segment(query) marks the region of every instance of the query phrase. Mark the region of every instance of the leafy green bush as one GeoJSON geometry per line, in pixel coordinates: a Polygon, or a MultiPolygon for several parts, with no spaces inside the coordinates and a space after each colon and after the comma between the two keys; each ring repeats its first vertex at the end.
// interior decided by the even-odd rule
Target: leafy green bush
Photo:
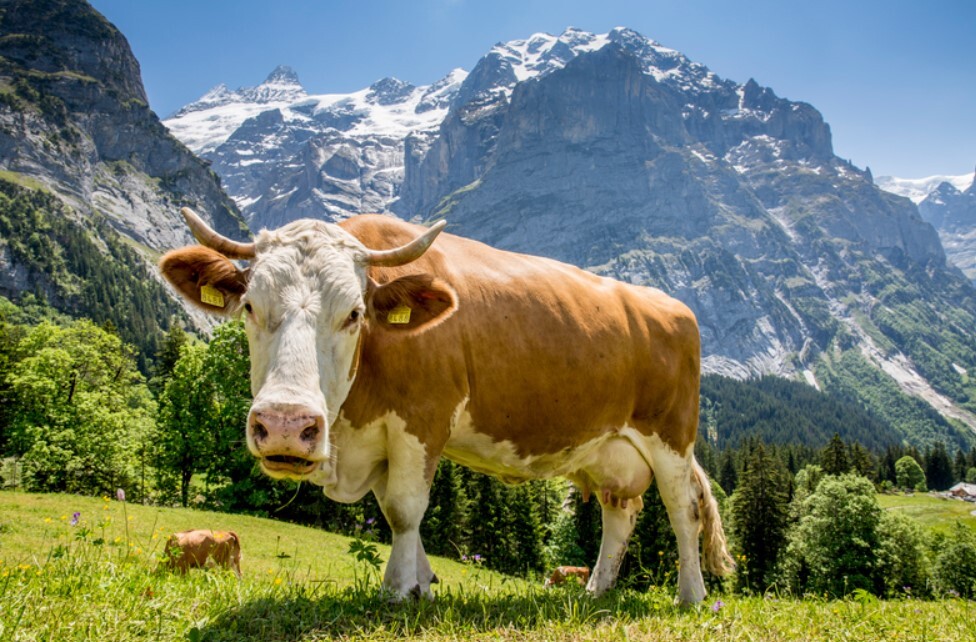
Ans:
{"type": "Polygon", "coordinates": [[[969,599],[976,598],[976,532],[962,524],[957,523],[955,530],[942,542],[934,564],[933,573],[937,590],[944,594],[960,596],[969,599]]]}
{"type": "Polygon", "coordinates": [[[797,594],[810,593],[838,596],[848,595],[858,589],[877,594],[884,590],[878,571],[877,553],[880,543],[878,530],[882,512],[877,502],[873,485],[868,479],[851,474],[839,476],[828,476],[821,480],[812,494],[804,499],[798,508],[799,520],[790,530],[787,537],[788,544],[780,570],[780,576],[785,585],[797,594]]]}
{"type": "Polygon", "coordinates": [[[878,531],[880,547],[878,551],[878,571],[884,586],[884,595],[891,596],[907,594],[918,597],[928,595],[930,583],[929,563],[925,551],[925,535],[917,522],[903,513],[884,512],[878,527],[878,531]]]}
{"type": "Polygon", "coordinates": [[[4,380],[10,391],[10,406],[5,410],[7,447],[9,453],[21,457],[23,487],[28,490],[95,494],[112,492],[119,486],[133,488],[139,458],[145,452],[152,429],[155,406],[136,367],[132,351],[115,335],[96,326],[91,321],[81,320],[64,327],[45,322],[31,329],[19,342],[16,353],[23,356],[10,365],[4,380]]]}
{"type": "Polygon", "coordinates": [[[895,461],[895,466],[898,486],[904,489],[913,490],[920,492],[926,492],[927,490],[925,474],[920,465],[913,457],[907,455],[895,461]]]}

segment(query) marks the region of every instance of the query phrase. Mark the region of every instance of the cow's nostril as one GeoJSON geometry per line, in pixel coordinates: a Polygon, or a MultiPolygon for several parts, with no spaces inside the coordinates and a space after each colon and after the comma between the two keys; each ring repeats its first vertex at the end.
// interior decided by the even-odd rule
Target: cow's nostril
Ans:
{"type": "Polygon", "coordinates": [[[312,441],[316,439],[319,433],[319,430],[317,424],[312,424],[304,429],[299,437],[304,441],[312,441]]]}
{"type": "Polygon", "coordinates": [[[255,420],[252,425],[252,429],[253,435],[256,440],[265,440],[268,436],[268,432],[265,426],[259,421],[255,420]]]}

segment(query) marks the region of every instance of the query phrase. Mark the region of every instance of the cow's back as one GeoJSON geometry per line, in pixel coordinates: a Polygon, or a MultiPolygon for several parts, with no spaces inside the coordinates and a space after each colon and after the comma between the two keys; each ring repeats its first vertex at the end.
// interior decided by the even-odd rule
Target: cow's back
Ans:
{"type": "MultiPolygon", "coordinates": [[[[457,312],[445,322],[412,338],[389,332],[372,332],[364,356],[375,415],[382,412],[381,407],[431,401],[430,390],[437,390],[442,415],[463,407],[476,431],[516,445],[520,455],[550,454],[572,447],[626,424],[646,433],[657,433],[679,452],[694,440],[698,405],[699,342],[697,324],[687,307],[657,290],[627,285],[549,259],[501,251],[469,239],[443,234],[421,259],[401,268],[374,270],[370,277],[383,282],[404,274],[430,272],[454,287],[459,300],[457,312]]],[[[415,237],[418,228],[387,217],[364,216],[342,224],[369,247],[386,248],[415,237]]]]}

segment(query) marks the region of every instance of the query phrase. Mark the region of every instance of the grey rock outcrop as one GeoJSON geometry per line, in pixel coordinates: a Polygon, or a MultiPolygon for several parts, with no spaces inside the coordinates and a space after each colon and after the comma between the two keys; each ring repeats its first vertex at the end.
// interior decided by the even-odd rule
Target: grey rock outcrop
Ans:
{"type": "Polygon", "coordinates": [[[87,4],[79,0],[6,0],[1,4],[0,29],[5,35],[0,42],[0,76],[14,89],[0,107],[0,168],[14,176],[38,182],[67,201],[82,218],[105,215],[114,228],[150,252],[189,243],[192,239],[178,213],[181,205],[193,206],[225,234],[239,238],[248,235],[235,206],[222,191],[219,180],[209,167],[166,131],[147,103],[138,65],[123,35],[87,4]]]}

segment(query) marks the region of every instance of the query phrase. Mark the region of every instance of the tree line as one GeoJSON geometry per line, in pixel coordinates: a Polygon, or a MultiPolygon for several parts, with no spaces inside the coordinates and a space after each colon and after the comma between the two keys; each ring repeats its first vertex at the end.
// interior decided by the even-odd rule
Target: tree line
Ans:
{"type": "MultiPolygon", "coordinates": [[[[37,303],[17,307],[0,297],[0,451],[5,457],[0,473],[5,485],[36,491],[108,494],[121,487],[133,501],[264,515],[356,536],[369,524],[381,540],[390,536],[373,496],[355,505],[342,505],[325,499],[317,486],[272,480],[261,473],[246,448],[243,428],[250,403],[248,346],[241,322],[230,322],[216,328],[209,342],[199,341],[173,322],[160,344],[148,377],[139,372],[135,349],[124,343],[113,326],[62,317],[37,303]]],[[[713,392],[726,384],[710,376],[703,402],[713,416],[703,423],[696,454],[712,478],[739,564],[732,586],[741,591],[783,590],[840,594],[860,589],[880,595],[896,594],[908,585],[917,595],[951,591],[971,596],[967,555],[976,553],[971,529],[937,541],[927,537],[915,524],[881,512],[873,493],[886,489],[941,490],[960,480],[976,481],[976,449],[950,448],[938,441],[923,449],[893,443],[871,449],[837,434],[818,447],[810,443],[767,443],[763,437],[741,433],[738,440],[708,438],[720,405],[730,405],[740,414],[759,416],[776,406],[764,401],[752,409],[737,395],[734,405],[713,392]],[[963,580],[946,579],[951,572],[961,572],[963,580]],[[850,525],[837,517],[850,515],[850,525]]],[[[600,543],[600,510],[597,501],[584,502],[566,481],[546,480],[511,486],[443,460],[434,479],[422,533],[428,553],[471,561],[506,573],[533,576],[555,565],[592,565],[600,543]]],[[[637,587],[675,581],[677,553],[666,512],[654,487],[648,491],[619,581],[637,587]]],[[[791,400],[808,393],[788,391],[791,400]]],[[[835,405],[820,414],[836,414],[835,405]]]]}

